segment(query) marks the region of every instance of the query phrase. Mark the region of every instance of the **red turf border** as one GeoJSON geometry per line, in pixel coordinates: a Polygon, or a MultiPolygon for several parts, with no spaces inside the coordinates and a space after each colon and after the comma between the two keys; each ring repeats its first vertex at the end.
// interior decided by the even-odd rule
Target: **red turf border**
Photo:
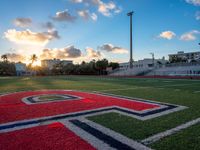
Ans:
{"type": "Polygon", "coordinates": [[[94,150],[96,149],[84,140],[82,139],[73,132],[67,128],[62,124],[58,122],[57,123],[53,123],[48,125],[43,126],[39,126],[31,128],[19,130],[11,132],[4,133],[0,133],[0,149],[3,150],[75,150],[79,149],[86,150],[94,150]]]}
{"type": "Polygon", "coordinates": [[[108,107],[117,106],[125,108],[136,111],[143,111],[152,109],[157,108],[161,107],[160,106],[156,104],[152,104],[135,100],[129,101],[131,100],[126,100],[122,98],[113,97],[91,93],[81,92],[75,91],[51,90],[47,90],[45,91],[33,91],[13,93],[12,94],[4,95],[0,96],[0,112],[1,110],[0,119],[0,123],[6,123],[10,122],[23,120],[27,119],[31,119],[50,116],[61,115],[59,114],[75,113],[79,111],[93,110],[95,109],[108,107]],[[65,94],[74,95],[80,97],[82,97],[82,99],[73,101],[66,101],[54,102],[38,104],[29,105],[23,102],[22,98],[29,96],[35,95],[39,95],[41,94],[65,94]]]}

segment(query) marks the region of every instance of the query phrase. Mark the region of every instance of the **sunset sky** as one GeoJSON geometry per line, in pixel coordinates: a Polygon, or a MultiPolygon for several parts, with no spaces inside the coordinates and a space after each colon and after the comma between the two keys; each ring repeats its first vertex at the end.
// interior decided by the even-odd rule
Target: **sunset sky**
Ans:
{"type": "Polygon", "coordinates": [[[200,47],[198,44],[200,41],[200,0],[0,0],[0,55],[7,54],[9,60],[16,61],[21,61],[28,62],[31,54],[36,54],[40,60],[43,59],[57,58],[61,59],[74,60],[74,62],[88,61],[94,59],[106,58],[111,61],[125,62],[129,61],[129,19],[126,14],[132,10],[135,12],[133,19],[133,56],[134,60],[151,57],[150,52],[154,52],[156,58],[160,58],[166,56],[170,53],[175,53],[178,51],[183,51],[187,52],[194,51],[200,51],[200,47]]]}

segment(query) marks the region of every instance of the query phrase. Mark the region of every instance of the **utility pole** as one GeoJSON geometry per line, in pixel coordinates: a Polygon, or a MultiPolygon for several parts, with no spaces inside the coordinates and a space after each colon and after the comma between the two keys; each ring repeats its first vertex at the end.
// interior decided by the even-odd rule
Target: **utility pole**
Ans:
{"type": "Polygon", "coordinates": [[[155,60],[154,53],[150,53],[152,56],[152,63],[153,73],[155,77],[155,60]]]}
{"type": "Polygon", "coordinates": [[[128,15],[126,16],[130,16],[130,68],[133,68],[133,62],[132,49],[132,17],[134,12],[132,11],[126,14],[128,15]]]}
{"type": "Polygon", "coordinates": [[[154,59],[155,61],[154,54],[155,53],[150,53],[152,56],[152,64],[154,69],[155,64],[154,59]]]}

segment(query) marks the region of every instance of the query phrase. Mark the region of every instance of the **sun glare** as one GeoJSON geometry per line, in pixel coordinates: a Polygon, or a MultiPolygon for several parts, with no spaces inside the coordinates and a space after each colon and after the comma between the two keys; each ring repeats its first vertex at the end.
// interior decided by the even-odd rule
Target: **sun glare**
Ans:
{"type": "MultiPolygon", "coordinates": [[[[41,62],[42,61],[38,60],[34,62],[33,62],[32,66],[34,67],[37,66],[41,66],[41,62]]],[[[26,60],[24,63],[27,65],[31,64],[31,61],[30,60],[26,60]]]]}
{"type": "Polygon", "coordinates": [[[33,66],[41,66],[41,64],[40,60],[35,61],[32,65],[33,66]]]}

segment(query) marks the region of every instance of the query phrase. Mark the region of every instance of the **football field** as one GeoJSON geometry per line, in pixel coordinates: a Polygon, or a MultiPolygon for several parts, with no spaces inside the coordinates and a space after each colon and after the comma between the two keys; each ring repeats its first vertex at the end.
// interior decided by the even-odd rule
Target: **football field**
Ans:
{"type": "Polygon", "coordinates": [[[0,77],[0,149],[53,149],[89,149],[152,149],[165,150],[178,149],[176,150],[200,149],[200,80],[184,79],[169,79],[147,78],[120,78],[93,76],[54,76],[50,77],[0,77]]]}

